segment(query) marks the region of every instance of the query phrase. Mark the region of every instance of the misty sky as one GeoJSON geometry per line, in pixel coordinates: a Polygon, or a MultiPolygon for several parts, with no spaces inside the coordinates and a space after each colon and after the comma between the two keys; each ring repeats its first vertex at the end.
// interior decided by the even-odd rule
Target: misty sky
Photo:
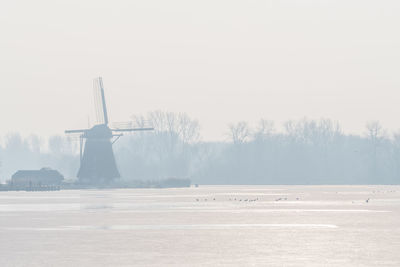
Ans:
{"type": "Polygon", "coordinates": [[[273,119],[278,123],[291,119],[324,117],[339,120],[346,132],[363,133],[366,121],[379,119],[388,130],[400,130],[400,0],[358,0],[224,1],[214,0],[190,1],[186,0],[106,1],[27,1],[9,1],[0,1],[0,135],[17,131],[27,134],[36,133],[41,135],[62,134],[65,129],[81,128],[88,126],[88,116],[92,116],[92,79],[98,76],[103,77],[111,121],[128,121],[132,115],[154,110],[185,112],[200,121],[204,140],[223,140],[228,123],[244,120],[254,123],[261,118],[273,119]]]}

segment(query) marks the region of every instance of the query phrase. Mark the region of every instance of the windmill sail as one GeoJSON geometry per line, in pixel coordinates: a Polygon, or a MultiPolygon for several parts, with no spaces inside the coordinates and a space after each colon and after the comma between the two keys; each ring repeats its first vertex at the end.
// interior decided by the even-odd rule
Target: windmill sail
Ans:
{"type": "Polygon", "coordinates": [[[93,83],[94,91],[94,100],[96,115],[96,119],[98,124],[103,124],[108,125],[108,116],[106,104],[105,99],[104,89],[102,79],[103,78],[99,77],[95,79],[94,79],[93,83]]]}

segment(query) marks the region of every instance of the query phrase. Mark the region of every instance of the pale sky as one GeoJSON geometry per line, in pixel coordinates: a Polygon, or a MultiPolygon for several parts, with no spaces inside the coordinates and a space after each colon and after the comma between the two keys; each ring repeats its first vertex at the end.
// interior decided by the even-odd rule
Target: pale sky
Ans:
{"type": "Polygon", "coordinates": [[[290,119],[326,117],[339,121],[347,133],[363,133],[366,121],[379,119],[390,132],[400,129],[400,0],[284,0],[264,1],[244,0],[240,1],[226,0],[178,1],[174,0],[112,1],[77,0],[59,1],[6,0],[0,2],[0,135],[18,131],[26,135],[33,133],[45,136],[56,134],[63,135],[64,130],[87,127],[88,116],[92,116],[92,79],[100,75],[103,79],[111,121],[128,121],[132,115],[155,110],[185,112],[200,121],[204,140],[223,140],[229,123],[243,120],[254,123],[261,118],[273,120],[278,124],[290,119]]]}

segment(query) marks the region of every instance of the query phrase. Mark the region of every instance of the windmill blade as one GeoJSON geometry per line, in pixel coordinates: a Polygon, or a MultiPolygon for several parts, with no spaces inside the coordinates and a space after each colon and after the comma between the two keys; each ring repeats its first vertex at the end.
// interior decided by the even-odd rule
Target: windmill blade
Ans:
{"type": "Polygon", "coordinates": [[[127,129],[112,129],[112,131],[117,132],[127,132],[142,131],[151,131],[155,129],[153,128],[129,128],[127,129]]]}
{"type": "Polygon", "coordinates": [[[108,125],[108,116],[106,104],[105,99],[104,89],[102,79],[103,78],[99,77],[95,79],[94,80],[93,84],[94,88],[94,98],[97,121],[99,124],[103,124],[108,125]]]}
{"type": "Polygon", "coordinates": [[[104,122],[107,126],[108,124],[108,117],[106,105],[105,99],[104,90],[102,79],[100,76],[99,78],[98,78],[101,90],[102,105],[104,118],[104,122]]]}
{"type": "Polygon", "coordinates": [[[67,139],[70,143],[71,141],[73,142],[78,141],[82,138],[82,134],[69,134],[68,136],[67,134],[67,139]]]}
{"type": "Polygon", "coordinates": [[[134,128],[133,123],[131,122],[112,122],[112,128],[117,129],[123,129],[134,128]]]}
{"type": "Polygon", "coordinates": [[[76,130],[65,130],[65,134],[71,134],[80,133],[84,133],[89,130],[85,129],[78,129],[76,130]]]}
{"type": "Polygon", "coordinates": [[[104,124],[104,121],[101,102],[101,90],[97,83],[95,79],[93,82],[93,100],[95,111],[95,118],[96,116],[95,123],[98,124],[104,124]]]}

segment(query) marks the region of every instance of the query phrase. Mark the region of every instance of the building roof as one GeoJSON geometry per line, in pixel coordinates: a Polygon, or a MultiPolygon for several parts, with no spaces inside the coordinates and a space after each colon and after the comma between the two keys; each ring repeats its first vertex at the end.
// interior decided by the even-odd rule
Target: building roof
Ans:
{"type": "Polygon", "coordinates": [[[55,170],[48,168],[43,168],[39,170],[20,170],[15,173],[12,177],[13,179],[16,178],[44,178],[44,177],[48,178],[57,179],[57,178],[62,180],[64,178],[62,174],[61,174],[56,170],[55,170]]]}

